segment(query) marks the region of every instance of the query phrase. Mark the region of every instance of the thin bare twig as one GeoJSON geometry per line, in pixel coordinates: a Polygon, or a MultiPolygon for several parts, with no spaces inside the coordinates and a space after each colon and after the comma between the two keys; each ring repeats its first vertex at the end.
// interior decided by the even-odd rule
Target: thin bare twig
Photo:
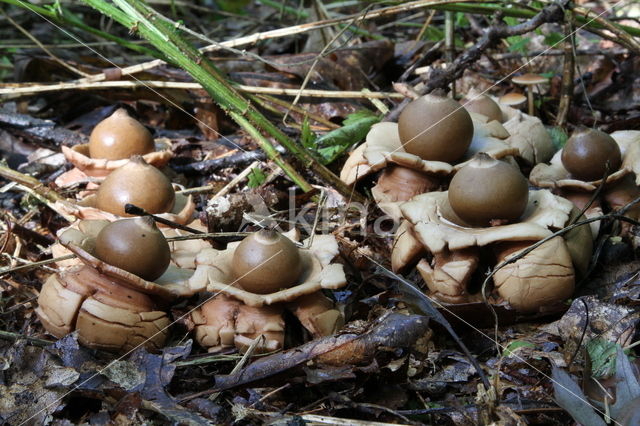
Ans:
{"type": "MultiPolygon", "coordinates": [[[[464,71],[477,62],[486,50],[494,46],[499,42],[504,39],[511,36],[520,35],[533,31],[540,26],[546,23],[557,22],[562,21],[564,14],[564,10],[562,5],[558,3],[553,3],[546,6],[536,15],[532,18],[518,25],[513,26],[509,26],[503,23],[499,23],[488,28],[484,34],[476,44],[457,57],[445,70],[436,70],[428,76],[428,79],[419,91],[421,95],[429,93],[438,88],[445,88],[454,81],[461,77],[464,71]]],[[[398,105],[385,117],[384,121],[396,121],[401,111],[411,101],[406,99],[398,105]]]]}
{"type": "MultiPolygon", "coordinates": [[[[579,7],[574,7],[573,10],[576,14],[596,23],[600,25],[605,29],[613,34],[616,42],[633,51],[637,54],[640,54],[640,43],[635,38],[625,31],[597,14],[592,10],[579,7]]],[[[590,31],[595,32],[591,28],[590,31]]],[[[611,38],[610,36],[605,38],[611,38]]]]}
{"type": "Polygon", "coordinates": [[[247,177],[252,170],[260,165],[260,161],[255,161],[247,167],[212,197],[209,201],[209,203],[218,198],[226,195],[237,185],[243,180],[247,177]]]}
{"type": "Polygon", "coordinates": [[[574,86],[573,86],[575,65],[574,46],[575,38],[573,34],[573,15],[570,11],[566,16],[565,32],[566,38],[564,42],[564,60],[562,77],[560,98],[557,116],[556,115],[555,125],[563,128],[566,123],[571,104],[574,86]]]}
{"type": "MultiPolygon", "coordinates": [[[[13,97],[49,92],[56,92],[66,90],[106,90],[116,88],[142,88],[147,87],[173,89],[202,90],[201,84],[189,82],[151,81],[146,80],[140,81],[124,81],[84,82],[75,81],[52,84],[26,83],[10,83],[0,84],[0,95],[9,95],[13,97]]],[[[400,99],[402,95],[391,92],[338,91],[334,90],[301,89],[265,87],[242,85],[235,85],[237,89],[242,92],[257,94],[330,98],[377,99],[389,99],[393,98],[400,99]]]]}
{"type": "Polygon", "coordinates": [[[0,275],[2,275],[21,270],[31,269],[34,268],[53,263],[74,258],[76,256],[73,254],[64,255],[59,257],[44,260],[36,262],[29,263],[18,266],[0,269],[0,275]]]}
{"type": "Polygon", "coordinates": [[[25,340],[31,344],[35,346],[43,347],[47,347],[55,342],[23,335],[21,334],[0,330],[0,339],[5,340],[14,341],[25,340]]]}

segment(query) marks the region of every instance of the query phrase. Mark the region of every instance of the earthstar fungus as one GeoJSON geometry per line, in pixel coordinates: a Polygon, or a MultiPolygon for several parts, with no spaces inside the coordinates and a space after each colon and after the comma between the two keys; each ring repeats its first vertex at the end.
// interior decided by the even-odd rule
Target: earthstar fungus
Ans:
{"type": "MultiPolygon", "coordinates": [[[[601,196],[596,198],[584,213],[589,218],[603,215],[603,208],[613,209],[622,207],[640,195],[640,175],[640,131],[617,131],[607,135],[595,130],[581,129],[569,138],[565,147],[554,155],[549,164],[542,163],[535,166],[529,176],[530,183],[542,188],[547,188],[572,201],[580,210],[592,200],[595,191],[602,185],[601,196]],[[572,169],[573,173],[567,169],[567,165],[572,169]],[[606,179],[603,183],[606,169],[606,179]],[[613,140],[616,146],[611,145],[613,140]]],[[[632,219],[640,219],[640,207],[636,206],[627,211],[626,215],[632,219]]],[[[593,235],[597,235],[599,228],[599,222],[593,222],[591,226],[593,235]]],[[[629,224],[622,223],[622,235],[628,233],[629,224]]]]}
{"type": "Polygon", "coordinates": [[[505,162],[491,158],[486,153],[478,153],[472,160],[455,174],[449,186],[448,195],[449,202],[455,214],[465,222],[473,226],[485,226],[497,222],[502,222],[506,223],[514,221],[520,217],[526,208],[528,199],[528,183],[526,179],[517,168],[505,162]]]}
{"type": "Polygon", "coordinates": [[[172,157],[169,145],[160,141],[154,142],[153,138],[149,131],[136,120],[129,116],[125,108],[120,108],[107,118],[96,125],[91,134],[89,143],[70,147],[62,146],[62,152],[67,160],[76,167],[57,178],[55,183],[62,188],[80,181],[85,181],[91,178],[103,178],[116,169],[122,166],[134,155],[142,155],[146,162],[157,167],[164,167],[172,157]]]}
{"type": "Polygon", "coordinates": [[[89,147],[89,153],[92,158],[98,158],[110,160],[114,160],[127,159],[134,155],[144,155],[153,151],[155,147],[151,133],[135,119],[130,117],[126,109],[120,108],[113,113],[113,114],[96,125],[90,136],[89,147]]]}
{"type": "Polygon", "coordinates": [[[60,265],[63,270],[50,276],[43,285],[38,301],[36,312],[46,330],[59,338],[72,331],[77,331],[81,343],[87,347],[117,352],[129,351],[142,343],[148,350],[159,350],[167,337],[170,320],[164,310],[169,300],[190,296],[206,287],[211,266],[202,266],[193,270],[180,268],[172,264],[163,268],[164,261],[154,257],[166,255],[166,246],[158,249],[152,246],[163,242],[155,226],[148,223],[149,218],[132,218],[112,223],[103,220],[81,221],[60,233],[58,242],[51,248],[54,253],[66,250],[76,254],[77,258],[60,265]],[[122,246],[125,252],[137,257],[137,261],[124,265],[128,271],[95,256],[99,255],[107,260],[120,259],[122,246]],[[150,281],[135,274],[140,265],[146,265],[153,275],[147,277],[161,275],[150,281]],[[103,244],[116,252],[107,255],[96,253],[103,244]],[[106,231],[110,238],[101,242],[101,236],[106,231]],[[113,241],[119,238],[123,240],[117,243],[113,241]]]}
{"type": "Polygon", "coordinates": [[[125,211],[125,205],[129,203],[142,208],[150,214],[170,212],[175,204],[175,191],[169,179],[155,167],[148,164],[139,156],[134,156],[128,163],[114,171],[102,182],[96,193],[95,204],[97,208],[121,216],[129,216],[125,211]]]}
{"type": "Polygon", "coordinates": [[[458,103],[450,99],[432,95],[428,95],[411,102],[400,116],[399,123],[384,122],[373,125],[366,138],[365,142],[354,150],[342,169],[340,176],[345,183],[352,185],[373,172],[382,171],[376,185],[372,189],[372,193],[379,207],[396,221],[401,217],[399,205],[417,194],[437,190],[447,185],[449,179],[474,153],[482,151],[496,158],[518,155],[518,150],[507,145],[502,141],[510,135],[501,124],[494,120],[489,122],[487,117],[475,113],[470,114],[458,103]]]}
{"type": "Polygon", "coordinates": [[[170,262],[170,248],[164,236],[156,226],[152,218],[147,216],[139,218],[118,220],[107,225],[96,235],[95,246],[95,256],[106,263],[123,269],[151,282],[160,277],[166,270],[170,262]]]}
{"type": "MultiPolygon", "coordinates": [[[[549,161],[553,155],[555,151],[551,137],[540,119],[511,107],[511,102],[504,101],[502,97],[498,104],[503,119],[501,123],[508,133],[503,142],[519,151],[518,159],[523,161],[528,165],[532,166],[538,163],[549,161]]],[[[519,97],[523,102],[527,98],[519,94],[511,94],[508,99],[516,98],[513,102],[517,103],[519,97]]],[[[472,89],[467,93],[466,97],[471,98],[479,96],[478,92],[472,89]]]]}
{"type": "MultiPolygon", "coordinates": [[[[342,325],[343,316],[330,300],[322,294],[321,289],[338,289],[346,284],[346,278],[341,264],[331,263],[333,258],[338,254],[338,244],[332,235],[316,235],[302,243],[305,248],[296,247],[294,243],[298,238],[297,232],[290,232],[286,236],[269,231],[259,231],[258,235],[249,235],[247,245],[267,245],[260,257],[266,260],[265,265],[259,264],[250,269],[258,271],[271,261],[275,261],[279,255],[273,255],[271,246],[290,247],[282,243],[281,238],[291,238],[291,244],[298,253],[300,268],[296,277],[292,279],[293,274],[272,273],[277,279],[267,283],[267,288],[261,287],[262,277],[247,272],[244,265],[240,269],[233,264],[248,251],[242,242],[230,243],[226,250],[218,251],[213,249],[205,250],[196,257],[196,264],[209,265],[213,268],[207,289],[217,295],[191,314],[191,319],[195,326],[196,339],[211,351],[232,345],[242,351],[246,350],[255,337],[263,335],[255,350],[260,352],[281,349],[283,342],[285,325],[281,315],[286,309],[292,312],[313,337],[329,335],[342,325]]],[[[275,254],[290,250],[278,248],[275,254]]]]}
{"type": "Polygon", "coordinates": [[[566,143],[562,150],[561,159],[563,166],[577,179],[585,181],[591,181],[600,179],[604,177],[606,173],[611,173],[616,171],[620,168],[622,161],[620,148],[612,137],[602,131],[584,128],[573,133],[566,143]]]}
{"type": "Polygon", "coordinates": [[[166,219],[182,224],[192,222],[195,209],[195,204],[190,195],[186,196],[176,192],[181,188],[177,185],[171,183],[167,177],[157,168],[146,163],[144,159],[139,156],[135,156],[108,176],[98,188],[95,194],[90,194],[76,202],[56,202],[54,206],[62,212],[75,216],[81,219],[103,219],[112,221],[122,217],[131,216],[125,212],[125,205],[129,203],[141,208],[148,213],[158,215],[166,219]]]}
{"type": "MultiPolygon", "coordinates": [[[[417,268],[428,286],[429,294],[446,303],[462,303],[482,300],[478,287],[482,278],[479,269],[497,264],[567,225],[578,212],[568,200],[555,196],[546,190],[529,191],[526,209],[516,222],[486,227],[470,227],[461,222],[450,206],[448,192],[436,192],[419,195],[400,206],[406,222],[401,233],[397,233],[392,256],[393,270],[403,270],[417,262],[417,268]],[[496,264],[487,265],[487,248],[495,254],[496,264]]],[[[499,270],[493,277],[494,286],[489,299],[495,302],[506,301],[517,311],[525,313],[541,311],[554,304],[559,304],[573,293],[576,277],[586,272],[592,249],[592,239],[587,227],[579,227],[560,237],[555,237],[514,263],[499,270]]]]}
{"type": "Polygon", "coordinates": [[[474,126],[470,115],[459,103],[452,99],[446,97],[433,95],[425,95],[413,101],[406,106],[401,113],[398,120],[398,131],[400,140],[404,149],[407,153],[415,155],[425,160],[455,163],[465,154],[473,138],[474,126]]]}
{"type": "Polygon", "coordinates": [[[497,103],[490,97],[486,95],[473,92],[467,95],[461,102],[465,109],[470,112],[484,115],[491,121],[495,120],[501,123],[504,121],[502,111],[497,103]]]}

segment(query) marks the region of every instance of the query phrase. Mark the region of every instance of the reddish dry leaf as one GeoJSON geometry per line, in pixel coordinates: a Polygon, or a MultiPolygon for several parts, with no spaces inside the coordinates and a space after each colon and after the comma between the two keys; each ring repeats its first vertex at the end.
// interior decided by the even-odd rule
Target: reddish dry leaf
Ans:
{"type": "Polygon", "coordinates": [[[353,48],[341,49],[317,60],[319,53],[307,53],[287,55],[282,55],[268,58],[277,64],[271,66],[280,71],[289,73],[303,79],[310,73],[310,82],[318,84],[323,83],[344,90],[359,90],[368,86],[367,74],[382,67],[394,54],[393,44],[386,40],[363,43],[353,48]]]}

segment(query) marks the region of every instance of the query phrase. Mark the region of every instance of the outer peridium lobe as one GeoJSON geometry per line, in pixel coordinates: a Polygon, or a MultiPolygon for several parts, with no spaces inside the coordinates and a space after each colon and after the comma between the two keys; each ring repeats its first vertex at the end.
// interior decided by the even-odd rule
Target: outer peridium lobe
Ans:
{"type": "Polygon", "coordinates": [[[479,262],[479,251],[477,247],[471,247],[464,249],[458,250],[451,252],[447,250],[440,253],[435,254],[430,263],[425,258],[418,263],[417,268],[419,272],[425,281],[432,295],[441,300],[448,303],[464,303],[477,301],[481,300],[481,294],[470,294],[468,291],[468,286],[473,274],[477,269],[479,262]]]}
{"type": "Polygon", "coordinates": [[[36,312],[46,330],[53,335],[60,338],[72,331],[78,331],[78,340],[87,347],[115,352],[125,352],[142,345],[149,350],[158,350],[164,345],[170,322],[165,312],[156,309],[155,304],[148,295],[118,285],[88,266],[80,265],[50,276],[42,287],[38,301],[39,305],[36,312]]]}
{"type": "MultiPolygon", "coordinates": [[[[564,240],[560,237],[555,237],[535,249],[520,259],[497,270],[493,278],[497,293],[508,302],[515,309],[521,312],[534,312],[539,311],[546,307],[563,302],[573,294],[575,283],[575,273],[571,256],[564,240]]],[[[511,242],[499,243],[495,248],[499,264],[504,260],[509,259],[536,242],[530,241],[525,242],[511,242]]]]}

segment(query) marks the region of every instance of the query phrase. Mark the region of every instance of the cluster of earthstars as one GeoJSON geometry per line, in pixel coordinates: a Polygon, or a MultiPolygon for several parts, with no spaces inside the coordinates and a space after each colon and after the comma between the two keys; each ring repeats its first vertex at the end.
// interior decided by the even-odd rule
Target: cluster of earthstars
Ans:
{"type": "MultiPolygon", "coordinates": [[[[414,100],[402,112],[397,123],[384,122],[373,126],[364,143],[353,151],[342,169],[341,180],[352,185],[370,182],[366,177],[379,173],[371,192],[380,209],[399,223],[391,254],[392,270],[403,273],[415,267],[426,283],[427,293],[442,302],[456,304],[482,301],[486,297],[492,304],[502,304],[525,314],[554,310],[573,294],[576,282],[587,273],[598,225],[576,227],[569,232],[550,238],[556,232],[582,218],[580,213],[600,186],[600,195],[585,212],[587,217],[599,216],[606,209],[620,208],[640,196],[640,131],[616,132],[610,135],[594,129],[577,129],[559,152],[555,152],[550,136],[540,120],[487,96],[473,92],[460,102],[441,96],[427,95],[414,100]],[[486,271],[500,265],[493,275],[491,288],[481,289],[486,271]],[[530,170],[529,181],[520,170],[530,170]],[[522,253],[536,243],[540,244],[527,253],[522,253]]],[[[626,212],[631,219],[640,219],[640,206],[626,212]]],[[[622,226],[623,235],[629,232],[629,226],[622,226]]]]}
{"type": "Polygon", "coordinates": [[[168,150],[155,151],[154,140],[147,129],[121,109],[96,126],[87,145],[64,149],[65,157],[76,166],[57,181],[58,185],[74,185],[80,182],[89,182],[78,199],[61,201],[53,205],[59,212],[79,218],[70,226],[60,231],[51,252],[57,257],[71,253],[77,257],[57,262],[60,270],[48,278],[42,287],[36,312],[46,330],[58,338],[75,331],[80,342],[87,347],[122,353],[141,346],[157,351],[165,345],[172,322],[166,312],[179,299],[201,294],[205,302],[183,319],[192,330],[198,342],[210,351],[233,347],[243,351],[252,346],[257,353],[282,349],[285,329],[283,311],[290,310],[313,337],[330,335],[343,325],[343,315],[323,293],[322,289],[337,289],[347,284],[342,264],[332,262],[339,252],[337,241],[330,235],[320,235],[299,243],[300,235],[294,230],[284,235],[266,229],[250,235],[240,242],[229,243],[224,250],[213,249],[208,242],[198,239],[171,241],[170,237],[185,236],[188,232],[159,225],[149,216],[131,218],[124,210],[125,204],[132,204],[154,215],[200,231],[207,231],[198,221],[193,221],[195,206],[190,196],[184,196],[157,167],[165,165],[172,155],[168,150]]]}
{"type": "MultiPolygon", "coordinates": [[[[87,183],[77,199],[58,202],[54,208],[79,220],[59,233],[59,241],[51,248],[55,257],[72,252],[77,257],[59,262],[60,270],[44,283],[36,311],[46,330],[59,338],[75,330],[82,345],[121,353],[142,345],[153,350],[164,346],[171,322],[167,312],[174,301],[201,293],[208,300],[191,313],[186,321],[200,344],[211,351],[234,346],[244,352],[250,345],[258,352],[282,348],[285,326],[283,311],[290,310],[314,338],[332,334],[343,324],[343,314],[322,291],[341,288],[347,283],[342,265],[333,261],[340,251],[333,235],[317,235],[301,243],[295,229],[285,235],[263,230],[218,251],[201,239],[171,240],[188,232],[159,225],[148,217],[129,218],[123,207],[129,202],[155,215],[205,232],[194,218],[195,203],[159,170],[170,158],[172,153],[155,143],[148,130],[121,109],[95,127],[88,144],[62,150],[74,167],[55,182],[61,186],[87,183]]],[[[515,256],[578,219],[581,209],[601,185],[600,197],[585,212],[589,217],[625,204],[640,195],[640,132],[615,132],[610,136],[594,130],[578,130],[555,156],[552,140],[540,119],[476,93],[469,93],[461,104],[445,97],[427,95],[409,103],[396,123],[374,124],[364,143],[351,152],[340,177],[351,186],[378,174],[372,193],[380,208],[400,223],[390,256],[393,270],[403,272],[415,266],[427,284],[429,294],[447,303],[475,302],[482,298],[476,287],[485,270],[515,256]],[[519,169],[531,170],[529,183],[519,169]]],[[[572,295],[576,280],[587,272],[596,228],[581,227],[549,240],[494,274],[490,302],[503,303],[520,312],[542,312],[572,295]]],[[[640,208],[626,212],[637,219],[640,208]]]]}

